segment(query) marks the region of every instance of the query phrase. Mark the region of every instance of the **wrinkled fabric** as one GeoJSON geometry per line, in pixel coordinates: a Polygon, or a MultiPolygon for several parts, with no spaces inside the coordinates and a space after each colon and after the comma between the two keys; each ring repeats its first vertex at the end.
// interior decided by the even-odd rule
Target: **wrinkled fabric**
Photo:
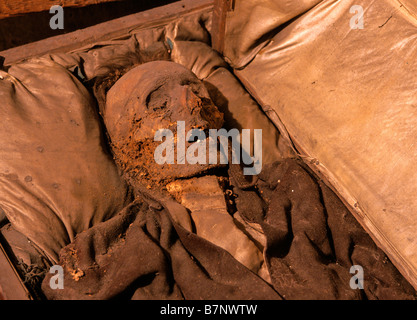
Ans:
{"type": "Polygon", "coordinates": [[[238,262],[224,250],[186,230],[171,220],[166,208],[151,206],[142,200],[137,200],[115,217],[79,235],[76,240],[61,252],[60,263],[65,270],[64,280],[65,286],[63,290],[52,290],[49,285],[51,275],[47,275],[43,283],[43,290],[48,299],[105,299],[116,298],[150,300],[185,299],[189,300],[212,299],[280,299],[279,295],[265,282],[238,262]]]}
{"type": "Polygon", "coordinates": [[[416,161],[417,149],[415,144],[416,130],[416,70],[417,22],[414,1],[329,1],[321,2],[306,12],[293,19],[274,35],[263,33],[270,40],[245,68],[236,71],[236,75],[269,114],[274,123],[287,133],[296,149],[309,165],[335,189],[367,231],[413,285],[417,288],[417,234],[416,161]],[[363,29],[350,27],[357,24],[358,5],[363,9],[363,29]]]}
{"type": "Polygon", "coordinates": [[[238,69],[244,68],[271,40],[271,38],[279,32],[285,24],[289,23],[293,19],[309,10],[322,1],[320,0],[294,0],[290,1],[274,0],[262,0],[250,1],[238,0],[234,2],[233,10],[227,13],[226,22],[226,30],[224,42],[224,56],[226,60],[233,68],[238,69]]]}
{"type": "Polygon", "coordinates": [[[121,178],[107,149],[99,119],[91,96],[84,86],[65,68],[45,57],[33,60],[13,66],[7,72],[1,72],[0,89],[1,106],[0,111],[0,188],[0,205],[5,214],[16,230],[23,234],[33,242],[51,263],[56,263],[59,251],[73,240],[76,234],[118,213],[130,200],[128,187],[121,178]]]}

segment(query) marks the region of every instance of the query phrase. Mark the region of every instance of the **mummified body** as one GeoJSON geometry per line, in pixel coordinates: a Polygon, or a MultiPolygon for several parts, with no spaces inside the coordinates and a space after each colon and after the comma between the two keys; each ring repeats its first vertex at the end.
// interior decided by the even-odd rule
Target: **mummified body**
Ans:
{"type": "Polygon", "coordinates": [[[135,66],[119,79],[115,83],[107,93],[105,103],[101,111],[111,142],[111,146],[117,163],[127,180],[140,197],[147,190],[153,194],[157,194],[160,198],[171,194],[175,199],[189,210],[197,234],[228,251],[239,261],[253,271],[267,278],[267,273],[263,264],[262,249],[249,239],[237,226],[232,216],[228,213],[226,200],[221,186],[223,180],[214,175],[213,170],[221,166],[218,162],[214,164],[173,164],[157,164],[154,158],[155,150],[161,142],[154,140],[155,132],[161,129],[170,129],[174,134],[176,143],[178,121],[184,121],[186,131],[197,128],[204,131],[221,128],[223,124],[223,115],[212,102],[204,85],[191,71],[176,63],[164,61],[154,61],[135,66]]]}

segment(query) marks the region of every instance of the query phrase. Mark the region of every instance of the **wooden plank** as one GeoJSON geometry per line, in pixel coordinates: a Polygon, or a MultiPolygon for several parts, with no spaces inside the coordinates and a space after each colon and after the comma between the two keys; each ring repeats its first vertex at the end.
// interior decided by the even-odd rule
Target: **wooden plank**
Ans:
{"type": "Polygon", "coordinates": [[[4,65],[9,65],[31,57],[40,56],[49,53],[64,52],[68,52],[96,42],[113,39],[123,35],[128,34],[130,30],[137,28],[146,28],[165,24],[175,19],[190,13],[194,13],[200,11],[210,11],[213,7],[213,0],[184,0],[170,4],[116,19],[90,27],[65,34],[49,38],[0,52],[0,56],[5,58],[4,65]]]}
{"type": "Polygon", "coordinates": [[[113,2],[126,1],[124,0],[58,0],[54,1],[46,0],[27,0],[23,1],[19,0],[2,0],[0,3],[0,19],[28,13],[45,11],[49,11],[53,5],[61,5],[63,8],[68,7],[81,7],[96,4],[108,2],[113,2]]]}
{"type": "Polygon", "coordinates": [[[221,54],[223,53],[226,28],[226,24],[227,12],[233,10],[234,0],[215,0],[214,3],[213,17],[212,30],[212,47],[221,54]]]}
{"type": "MultiPolygon", "coordinates": [[[[31,296],[28,290],[25,286],[7,253],[0,241],[0,300],[31,300],[31,296]]],[[[0,236],[0,240],[4,239],[0,236]]]]}

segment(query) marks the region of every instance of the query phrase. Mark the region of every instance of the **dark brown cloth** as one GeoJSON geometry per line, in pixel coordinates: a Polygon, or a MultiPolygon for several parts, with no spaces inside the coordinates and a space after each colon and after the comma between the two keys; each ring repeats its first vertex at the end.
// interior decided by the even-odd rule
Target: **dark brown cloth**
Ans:
{"type": "Polygon", "coordinates": [[[168,210],[157,204],[138,199],[109,221],[101,223],[78,235],[75,241],[62,250],[59,263],[65,268],[64,290],[52,290],[48,284],[53,274],[48,274],[43,283],[43,291],[49,299],[107,299],[112,298],[147,299],[309,299],[415,299],[415,290],[408,284],[382,252],[359,225],[332,191],[313,177],[295,160],[286,160],[266,167],[254,183],[236,184],[235,173],[231,179],[237,199],[237,209],[246,220],[260,224],[267,238],[265,255],[274,288],[236,261],[229,253],[189,232],[172,221],[168,210]],[[364,290],[350,289],[350,280],[353,275],[348,272],[353,264],[364,268],[364,290]]]}
{"type": "Polygon", "coordinates": [[[411,285],[407,282],[359,224],[335,194],[321,181],[315,178],[300,161],[288,159],[264,168],[254,187],[240,188],[234,181],[237,207],[243,218],[261,225],[267,239],[266,254],[267,263],[273,285],[285,299],[415,299],[416,293],[411,285]],[[351,274],[349,269],[354,265],[362,266],[364,273],[363,290],[353,290],[350,286],[350,280],[355,273],[351,274]]]}
{"type": "Polygon", "coordinates": [[[48,274],[43,283],[43,290],[48,299],[104,299],[117,298],[152,299],[280,299],[279,295],[265,282],[234,259],[229,253],[175,224],[166,210],[147,203],[141,200],[137,200],[112,219],[94,227],[78,235],[73,243],[62,250],[59,263],[65,268],[64,290],[51,289],[49,285],[52,274],[48,274]]]}

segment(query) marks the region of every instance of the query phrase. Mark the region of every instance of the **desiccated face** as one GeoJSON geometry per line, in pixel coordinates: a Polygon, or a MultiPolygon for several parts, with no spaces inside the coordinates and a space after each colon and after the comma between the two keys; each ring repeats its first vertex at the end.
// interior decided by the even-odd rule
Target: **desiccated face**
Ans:
{"type": "Polygon", "coordinates": [[[206,170],[216,165],[188,164],[157,164],[154,159],[155,148],[161,143],[154,140],[155,132],[161,129],[169,129],[176,135],[177,121],[184,121],[186,131],[197,128],[204,130],[221,128],[223,121],[223,116],[213,104],[204,85],[191,71],[176,63],[164,61],[155,61],[138,66],[128,72],[116,82],[107,94],[106,105],[103,115],[104,121],[108,131],[116,161],[123,171],[132,180],[152,185],[170,181],[176,178],[193,176],[206,170]]]}

